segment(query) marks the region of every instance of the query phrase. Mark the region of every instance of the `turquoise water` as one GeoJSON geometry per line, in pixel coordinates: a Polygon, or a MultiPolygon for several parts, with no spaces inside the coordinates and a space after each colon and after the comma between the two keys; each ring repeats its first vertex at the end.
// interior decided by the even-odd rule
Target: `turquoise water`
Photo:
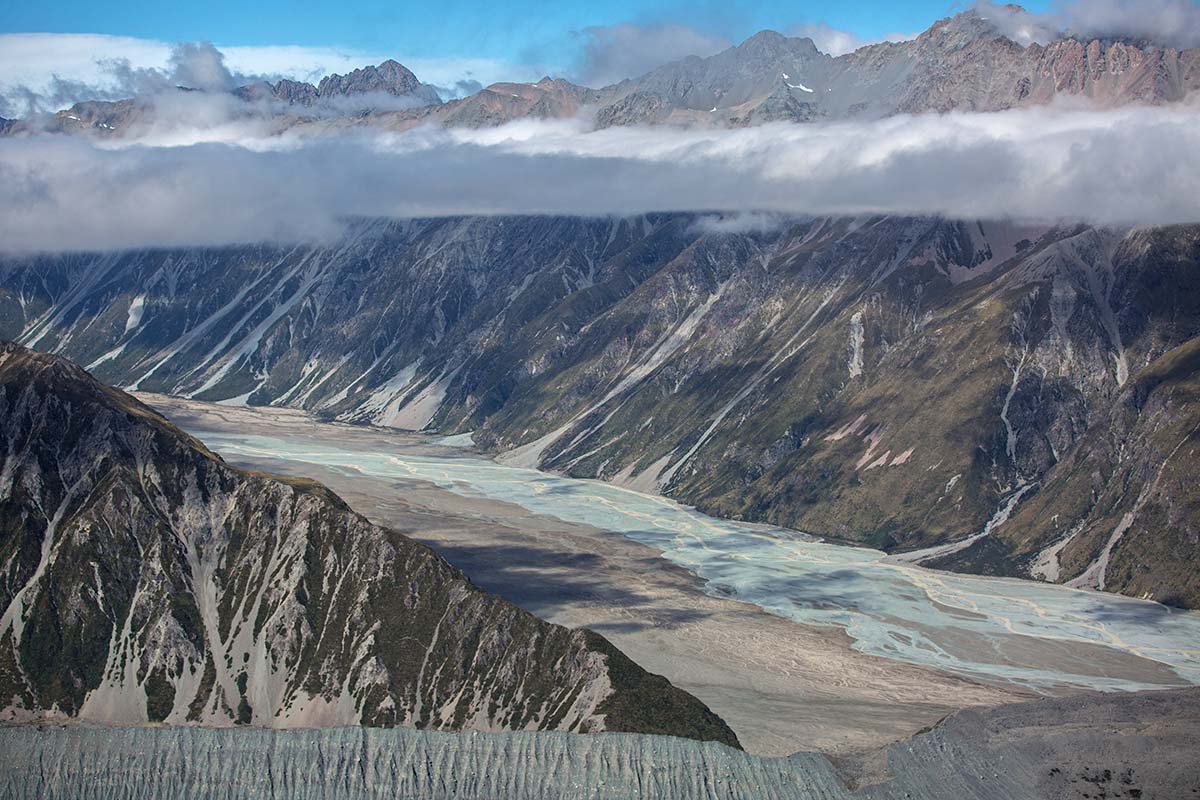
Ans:
{"type": "Polygon", "coordinates": [[[1005,680],[1038,689],[1065,685],[1105,690],[1132,690],[1200,682],[1200,613],[1175,610],[1152,602],[1034,582],[953,574],[887,561],[881,551],[818,542],[795,532],[714,519],[671,501],[596,481],[565,478],[466,455],[411,455],[399,449],[364,451],[306,439],[194,431],[210,448],[229,456],[279,458],[386,478],[422,480],[457,494],[506,501],[533,512],[612,531],[662,551],[664,557],[703,578],[710,594],[736,597],[798,623],[843,628],[862,652],[979,677],[1005,680]],[[1105,675],[1090,651],[1078,644],[1101,645],[1167,664],[1179,678],[1172,684],[1140,679],[1125,668],[1120,675],[1105,675]]]}

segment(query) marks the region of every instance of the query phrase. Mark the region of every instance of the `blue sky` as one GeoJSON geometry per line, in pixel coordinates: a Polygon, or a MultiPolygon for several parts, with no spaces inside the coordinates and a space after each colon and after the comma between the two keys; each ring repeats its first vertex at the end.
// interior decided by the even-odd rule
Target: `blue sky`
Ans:
{"type": "MultiPolygon", "coordinates": [[[[565,65],[579,46],[577,33],[585,28],[627,22],[642,24],[669,22],[688,25],[708,34],[737,41],[765,27],[784,31],[804,23],[822,23],[869,40],[891,33],[920,31],[936,19],[967,6],[945,0],[841,3],[768,0],[762,2],[687,4],[622,0],[599,3],[576,0],[554,3],[513,0],[506,2],[473,2],[450,0],[434,3],[398,3],[393,0],[357,0],[349,3],[273,0],[250,3],[227,0],[105,3],[86,0],[58,0],[46,3],[9,3],[0,18],[0,32],[102,33],[171,42],[207,40],[222,46],[269,45],[335,46],[362,52],[391,53],[400,58],[488,58],[514,63],[565,65]]],[[[1030,3],[1031,11],[1045,3],[1030,3]]]]}

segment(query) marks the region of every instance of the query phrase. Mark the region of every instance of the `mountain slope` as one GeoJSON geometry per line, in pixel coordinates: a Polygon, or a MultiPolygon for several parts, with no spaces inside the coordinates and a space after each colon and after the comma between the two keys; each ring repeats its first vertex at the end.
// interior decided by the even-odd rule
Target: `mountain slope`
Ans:
{"type": "MultiPolygon", "coordinates": [[[[953,222],[923,218],[781,219],[763,229],[730,232],[703,216],[677,214],[618,220],[528,217],[363,222],[334,246],[318,248],[243,247],[0,260],[0,334],[70,357],[118,385],[205,399],[301,407],[328,418],[450,433],[473,431],[476,442],[517,462],[662,492],[718,515],[769,522],[900,551],[957,544],[976,534],[1031,528],[1005,516],[1073,472],[1076,449],[1099,436],[1126,459],[1148,464],[1165,453],[1137,448],[1119,408],[1153,362],[1200,336],[1199,250],[1196,227],[1132,230],[953,222]]],[[[1192,605],[1200,598],[1171,575],[1197,561],[1195,547],[1164,559],[1162,546],[1185,527],[1174,526],[1154,542],[1134,535],[1117,542],[1114,560],[1145,558],[1146,580],[1106,585],[1192,605]]],[[[1049,547],[1060,534],[1048,530],[1015,550],[963,568],[1030,574],[1030,549],[1049,547]]],[[[1159,426],[1195,408],[1188,396],[1169,405],[1145,404],[1143,425],[1159,426]]],[[[1091,510],[1055,505],[1056,525],[1067,531],[1091,510]]],[[[1081,551],[1054,579],[1072,581],[1088,569],[1081,551]]],[[[1173,511],[1196,519],[1185,503],[1173,511]]]]}
{"type": "Polygon", "coordinates": [[[1044,488],[997,530],[994,537],[928,563],[932,566],[976,572],[1025,575],[1054,580],[1066,579],[1071,585],[1120,592],[1193,608],[1200,593],[1200,571],[1196,568],[1200,546],[1200,493],[1195,476],[1200,457],[1200,336],[1166,353],[1140,371],[1067,457],[1048,472],[1044,488]]]}
{"type": "Polygon", "coordinates": [[[0,690],[7,719],[69,716],[104,722],[234,723],[284,727],[356,724],[450,729],[626,730],[687,736],[737,745],[733,733],[698,700],[640,669],[598,635],[550,625],[479,589],[426,547],[366,521],[320,484],[235,470],[143,405],[60,359],[4,343],[0,348],[0,561],[0,690]]]}

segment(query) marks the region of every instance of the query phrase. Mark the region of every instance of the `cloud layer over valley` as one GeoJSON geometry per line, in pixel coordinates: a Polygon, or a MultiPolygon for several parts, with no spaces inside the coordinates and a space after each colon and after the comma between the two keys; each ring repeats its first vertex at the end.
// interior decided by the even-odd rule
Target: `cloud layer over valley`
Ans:
{"type": "MultiPolygon", "coordinates": [[[[1172,107],[1095,111],[1052,107],[999,113],[902,116],[879,121],[831,124],[775,124],[745,129],[616,128],[594,131],[582,121],[525,121],[483,130],[425,127],[398,134],[364,128],[333,135],[267,135],[250,122],[222,119],[219,106],[209,110],[214,124],[203,129],[164,126],[133,142],[103,143],[81,137],[41,135],[0,140],[0,248],[11,251],[79,250],[313,240],[336,236],[347,217],[501,214],[623,215],[654,211],[746,211],[797,214],[936,214],[960,218],[1068,219],[1107,224],[1162,224],[1200,221],[1200,108],[1190,103],[1172,107]]],[[[178,118],[197,119],[192,109],[178,118]]]]}

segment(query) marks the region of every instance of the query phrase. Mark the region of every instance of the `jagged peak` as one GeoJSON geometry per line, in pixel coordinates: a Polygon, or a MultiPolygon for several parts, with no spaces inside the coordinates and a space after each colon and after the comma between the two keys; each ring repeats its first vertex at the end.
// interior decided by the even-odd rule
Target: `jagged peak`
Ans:
{"type": "Polygon", "coordinates": [[[807,55],[815,55],[820,52],[811,38],[807,37],[790,37],[770,29],[763,29],[732,49],[742,53],[774,55],[785,51],[790,55],[800,51],[807,55]]]}
{"type": "Polygon", "coordinates": [[[772,29],[763,29],[754,34],[743,41],[740,46],[760,44],[769,44],[779,43],[787,41],[788,37],[772,29]]]}
{"type": "Polygon", "coordinates": [[[317,94],[323,97],[338,95],[342,96],[372,92],[384,92],[398,96],[405,95],[427,95],[432,98],[436,96],[433,90],[422,83],[412,71],[394,59],[387,59],[379,64],[362,67],[345,74],[331,74],[322,79],[317,86],[317,94]]]}

